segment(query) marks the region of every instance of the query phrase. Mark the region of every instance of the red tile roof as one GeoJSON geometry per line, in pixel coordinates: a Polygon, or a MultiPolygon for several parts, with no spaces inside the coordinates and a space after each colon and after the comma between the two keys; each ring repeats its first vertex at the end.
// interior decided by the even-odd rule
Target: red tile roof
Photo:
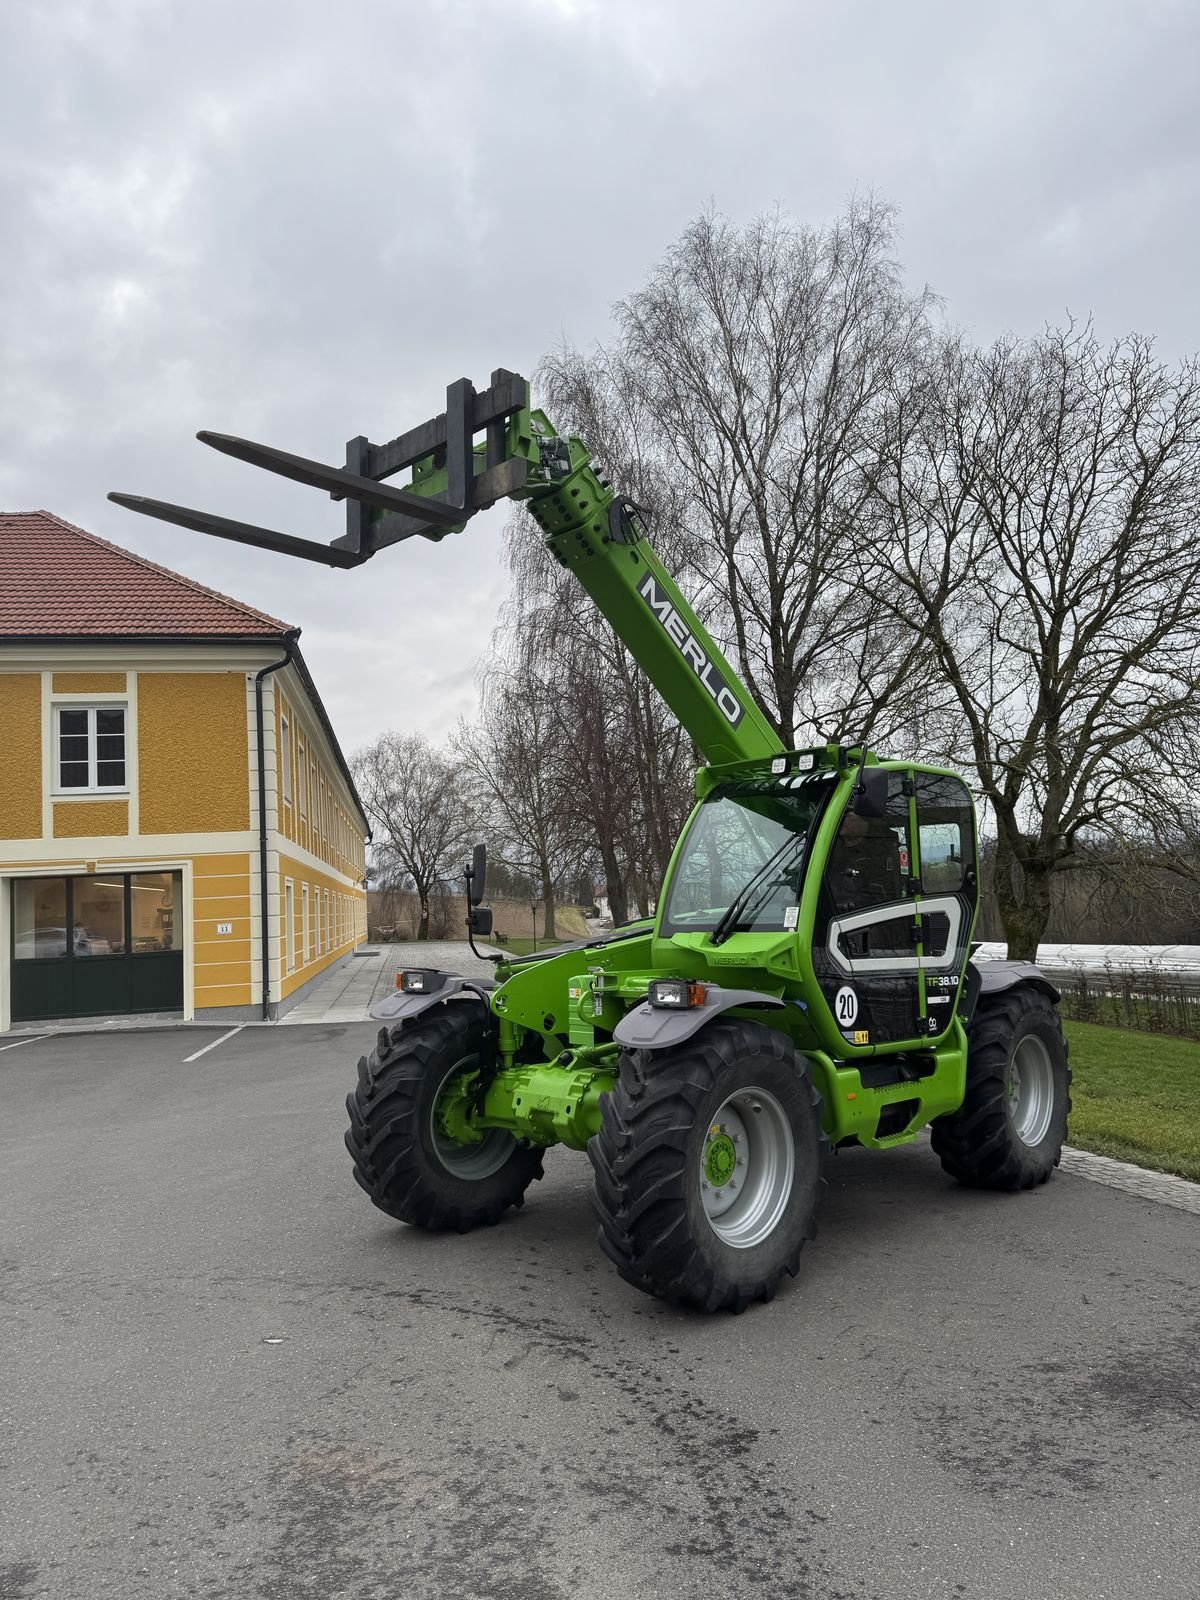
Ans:
{"type": "Polygon", "coordinates": [[[292,629],[285,623],[97,537],[44,510],[0,514],[0,638],[125,636],[278,638],[292,629]]]}

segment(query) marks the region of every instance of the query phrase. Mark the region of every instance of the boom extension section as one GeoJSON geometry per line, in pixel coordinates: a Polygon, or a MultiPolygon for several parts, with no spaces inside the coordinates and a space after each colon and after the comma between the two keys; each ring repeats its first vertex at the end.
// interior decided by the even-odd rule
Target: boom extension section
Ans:
{"type": "Polygon", "coordinates": [[[329,545],[153,499],[113,492],[108,497],[126,508],[207,534],[340,568],[358,566],[389,545],[417,536],[436,541],[461,530],[475,513],[505,498],[526,501],[555,559],[574,574],[711,765],[761,758],[783,752],[780,741],[646,541],[637,507],[615,495],[611,485],[595,471],[582,440],[559,436],[544,413],[529,408],[529,385],[521,375],[499,368],[483,393],[463,378],[447,387],[446,411],[382,445],[360,436],[347,442],[345,466],[339,468],[226,434],[200,431],[200,441],[251,465],[329,492],[331,499],[346,501],[346,533],[329,545]],[[399,486],[385,481],[408,469],[410,482],[399,486]]]}

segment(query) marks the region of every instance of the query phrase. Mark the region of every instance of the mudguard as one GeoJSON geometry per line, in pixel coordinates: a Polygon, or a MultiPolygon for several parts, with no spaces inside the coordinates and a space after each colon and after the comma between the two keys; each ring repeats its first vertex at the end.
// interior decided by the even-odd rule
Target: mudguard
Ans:
{"type": "Polygon", "coordinates": [[[1025,961],[971,961],[970,968],[979,974],[979,995],[984,996],[1005,991],[1024,983],[1030,983],[1042,990],[1056,1003],[1060,1000],[1060,993],[1036,964],[1025,961]]]}
{"type": "Polygon", "coordinates": [[[632,1009],[618,1022],[613,1035],[615,1041],[627,1049],[664,1049],[686,1040],[721,1013],[735,1007],[760,1007],[783,1008],[785,1003],[779,998],[757,991],[727,988],[709,984],[703,1005],[678,1010],[651,1006],[648,1001],[632,1009]]]}
{"type": "Polygon", "coordinates": [[[410,1021],[428,1009],[442,1004],[450,997],[468,991],[479,997],[486,1007],[491,990],[496,986],[487,979],[468,978],[458,974],[438,972],[445,981],[442,986],[428,993],[410,993],[399,990],[370,1007],[369,1015],[372,1019],[394,1023],[410,1021]]]}

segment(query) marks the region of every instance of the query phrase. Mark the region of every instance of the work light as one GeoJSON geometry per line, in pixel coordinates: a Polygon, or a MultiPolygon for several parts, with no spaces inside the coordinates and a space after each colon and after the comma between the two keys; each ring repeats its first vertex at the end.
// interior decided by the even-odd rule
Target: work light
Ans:
{"type": "Polygon", "coordinates": [[[679,1009],[703,1005],[706,994],[706,985],[680,979],[652,980],[648,987],[648,998],[651,1005],[658,1008],[679,1009]]]}
{"type": "Polygon", "coordinates": [[[434,969],[402,969],[396,973],[396,988],[404,992],[420,994],[432,992],[442,987],[445,976],[434,969]]]}

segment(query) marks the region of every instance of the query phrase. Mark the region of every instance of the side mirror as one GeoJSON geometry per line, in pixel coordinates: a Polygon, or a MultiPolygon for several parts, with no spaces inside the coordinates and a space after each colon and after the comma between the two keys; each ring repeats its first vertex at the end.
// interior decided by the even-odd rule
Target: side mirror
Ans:
{"type": "Polygon", "coordinates": [[[491,934],[493,925],[493,913],[491,908],[472,906],[469,911],[468,924],[471,933],[485,936],[491,934]]]}
{"type": "Polygon", "coordinates": [[[865,818],[878,819],[886,817],[889,785],[889,772],[879,767],[862,767],[859,772],[851,807],[855,815],[865,818]]]}
{"type": "Polygon", "coordinates": [[[480,841],[474,848],[471,865],[467,868],[466,875],[468,882],[468,898],[470,906],[478,906],[484,897],[486,885],[486,866],[487,854],[486,845],[480,841]]]}

